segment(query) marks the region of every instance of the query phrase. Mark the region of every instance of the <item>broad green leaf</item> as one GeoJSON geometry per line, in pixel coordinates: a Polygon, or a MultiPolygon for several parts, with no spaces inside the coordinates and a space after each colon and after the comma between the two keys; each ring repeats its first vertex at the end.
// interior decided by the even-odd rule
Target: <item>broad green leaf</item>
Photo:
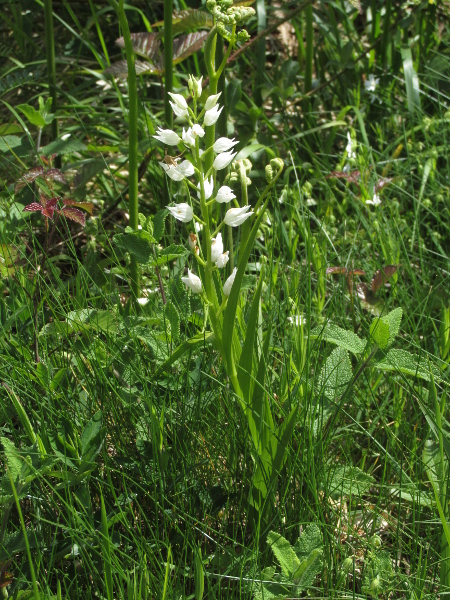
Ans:
{"type": "Polygon", "coordinates": [[[7,152],[14,148],[21,145],[22,141],[22,138],[15,135],[7,135],[3,137],[0,137],[0,151],[3,152],[7,152]]]}
{"type": "Polygon", "coordinates": [[[16,268],[14,263],[18,260],[19,254],[19,250],[15,246],[4,244],[0,244],[0,275],[3,277],[7,277],[14,274],[16,268]]]}
{"type": "Polygon", "coordinates": [[[377,318],[372,321],[369,332],[370,336],[378,347],[381,349],[385,349],[389,345],[390,333],[390,329],[389,324],[385,322],[382,318],[377,318]]]}
{"type": "Polygon", "coordinates": [[[322,569],[322,559],[323,551],[321,548],[317,548],[312,551],[308,557],[302,561],[300,565],[293,575],[293,582],[301,589],[305,589],[313,585],[315,579],[322,569]]]}
{"type": "Polygon", "coordinates": [[[2,444],[4,457],[12,478],[13,482],[16,482],[20,477],[23,461],[13,443],[8,438],[4,437],[0,437],[0,443],[2,444]]]}
{"type": "Polygon", "coordinates": [[[113,239],[116,244],[131,254],[139,264],[147,264],[153,256],[153,246],[157,241],[146,231],[141,230],[128,233],[114,235],[113,239]]]}
{"type": "Polygon", "coordinates": [[[154,226],[153,236],[159,243],[164,233],[165,220],[169,212],[167,209],[160,209],[153,218],[153,228],[154,226]]]}
{"type": "Polygon", "coordinates": [[[177,35],[180,33],[184,33],[190,30],[197,30],[203,28],[208,30],[212,28],[213,22],[211,15],[206,11],[195,9],[186,9],[175,14],[173,20],[173,35],[177,35]]]}
{"type": "Polygon", "coordinates": [[[311,333],[311,339],[319,339],[336,344],[342,348],[351,352],[354,354],[361,354],[365,349],[366,343],[353,332],[343,329],[331,323],[326,323],[325,326],[316,327],[311,333]]]}
{"type": "Polygon", "coordinates": [[[102,426],[102,412],[100,409],[90,420],[84,429],[81,438],[81,455],[83,461],[91,462],[93,460],[100,450],[101,445],[103,441],[102,426]]]}
{"type": "Polygon", "coordinates": [[[392,344],[398,334],[402,318],[403,312],[402,308],[398,307],[382,317],[381,318],[383,322],[389,326],[389,336],[388,345],[392,344]]]}
{"type": "Polygon", "coordinates": [[[327,359],[320,373],[317,384],[318,391],[323,391],[324,395],[331,399],[343,394],[352,377],[352,366],[347,351],[342,348],[336,348],[327,359]]]}
{"type": "Polygon", "coordinates": [[[39,128],[44,128],[47,124],[46,120],[42,114],[33,107],[27,104],[19,104],[16,108],[21,111],[30,123],[35,126],[39,128]]]}
{"type": "MultiPolygon", "coordinates": [[[[374,364],[374,367],[386,371],[392,371],[414,376],[429,381],[431,380],[430,368],[427,362],[422,358],[416,356],[405,350],[390,349],[384,358],[384,359],[374,364]]],[[[440,373],[438,369],[433,365],[431,365],[434,377],[437,381],[441,381],[440,373]]]]}
{"type": "Polygon", "coordinates": [[[344,497],[356,494],[358,496],[368,492],[370,488],[375,482],[374,477],[369,474],[365,473],[357,467],[346,465],[344,466],[333,466],[329,471],[327,476],[326,491],[327,495],[331,497],[344,497]]]}
{"type": "Polygon", "coordinates": [[[175,340],[179,337],[180,331],[180,317],[177,309],[173,303],[169,300],[166,304],[164,308],[164,315],[166,320],[167,320],[170,327],[170,334],[172,339],[175,340]]]}
{"type": "Polygon", "coordinates": [[[0,137],[8,135],[11,135],[19,133],[23,133],[23,129],[20,125],[12,123],[10,124],[4,123],[6,124],[0,124],[0,137]]]}
{"type": "Polygon", "coordinates": [[[46,156],[50,156],[54,154],[61,155],[65,155],[70,153],[81,152],[87,149],[85,144],[75,137],[71,137],[65,140],[61,139],[57,139],[51,142],[44,147],[40,149],[40,154],[46,156]]]}
{"type": "Polygon", "coordinates": [[[270,547],[280,565],[283,575],[288,578],[292,578],[293,572],[299,561],[290,543],[282,536],[278,533],[271,531],[267,537],[267,543],[270,547]]]}

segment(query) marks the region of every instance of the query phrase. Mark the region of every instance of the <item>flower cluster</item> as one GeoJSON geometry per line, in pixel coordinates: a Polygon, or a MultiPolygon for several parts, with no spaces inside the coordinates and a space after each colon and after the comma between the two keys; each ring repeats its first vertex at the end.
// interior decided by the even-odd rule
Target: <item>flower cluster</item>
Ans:
{"type": "MultiPolygon", "coordinates": [[[[233,162],[237,153],[234,149],[239,142],[233,138],[221,137],[210,143],[209,147],[202,147],[207,129],[215,125],[223,109],[219,104],[220,93],[211,95],[206,100],[202,110],[197,110],[197,105],[202,93],[202,78],[198,79],[189,76],[189,89],[193,97],[192,109],[181,94],[170,93],[171,105],[175,115],[187,123],[179,134],[172,130],[159,128],[154,137],[166,146],[176,146],[182,154],[175,156],[165,155],[163,160],[159,163],[169,178],[177,182],[183,182],[194,191],[200,205],[200,217],[195,215],[193,206],[186,202],[167,207],[173,217],[183,223],[195,222],[197,232],[207,223],[204,251],[206,255],[206,262],[202,257],[196,234],[190,232],[188,242],[195,257],[207,270],[224,268],[229,260],[229,251],[224,251],[222,236],[219,230],[224,224],[236,228],[254,214],[249,205],[240,207],[232,188],[227,185],[215,186],[216,173],[226,168],[233,162]],[[212,238],[209,229],[209,211],[208,206],[212,203],[226,204],[234,200],[235,206],[227,210],[222,222],[212,238]],[[185,153],[187,158],[180,159],[185,153]]],[[[193,293],[199,294],[203,291],[201,279],[189,270],[187,276],[181,279],[193,293]]],[[[223,293],[225,297],[229,296],[236,272],[236,268],[223,285],[223,293]]],[[[195,197],[191,194],[190,201],[195,204],[195,197]]]]}

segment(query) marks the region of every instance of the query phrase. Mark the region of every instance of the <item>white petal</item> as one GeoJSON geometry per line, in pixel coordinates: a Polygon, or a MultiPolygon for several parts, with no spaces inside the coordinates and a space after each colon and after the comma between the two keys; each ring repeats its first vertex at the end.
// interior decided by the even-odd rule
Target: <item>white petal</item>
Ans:
{"type": "Polygon", "coordinates": [[[208,97],[205,103],[205,111],[208,111],[214,107],[215,107],[221,94],[221,92],[217,93],[219,94],[213,95],[208,97]]]}
{"type": "Polygon", "coordinates": [[[168,206],[167,208],[174,217],[184,223],[190,222],[193,218],[193,209],[189,204],[185,203],[180,203],[173,206],[168,206]]]}
{"type": "Polygon", "coordinates": [[[204,129],[198,124],[194,124],[192,128],[192,133],[201,138],[204,137],[205,133],[204,129]]]}
{"type": "Polygon", "coordinates": [[[193,175],[195,171],[194,167],[190,161],[186,159],[186,160],[182,161],[178,166],[177,164],[176,170],[180,173],[185,177],[189,177],[193,175]]]}
{"type": "Polygon", "coordinates": [[[176,105],[181,109],[185,110],[188,108],[187,103],[184,97],[180,94],[176,94],[169,92],[169,94],[176,105]]]}
{"type": "Polygon", "coordinates": [[[222,186],[218,191],[215,200],[220,203],[226,203],[236,198],[231,188],[227,186],[222,186]]]}
{"type": "Polygon", "coordinates": [[[213,165],[214,169],[219,170],[220,170],[227,167],[232,161],[236,155],[238,153],[234,153],[230,151],[228,152],[224,152],[220,154],[217,155],[214,161],[213,165]]]}
{"type": "Polygon", "coordinates": [[[231,140],[225,137],[222,137],[217,139],[215,143],[213,144],[213,148],[214,152],[219,153],[221,153],[229,150],[235,146],[235,145],[239,142],[234,140],[234,138],[231,140]]]}
{"type": "Polygon", "coordinates": [[[215,239],[214,237],[211,241],[211,262],[215,263],[223,253],[224,250],[222,238],[222,234],[220,232],[215,239]]]}
{"type": "Polygon", "coordinates": [[[223,294],[227,297],[230,295],[231,289],[235,279],[237,271],[237,270],[236,266],[233,270],[233,271],[229,277],[228,277],[223,286],[223,294]]]}
{"type": "Polygon", "coordinates": [[[216,266],[220,269],[225,267],[229,260],[229,251],[225,251],[227,252],[221,254],[221,255],[216,262],[216,266]]]}
{"type": "Polygon", "coordinates": [[[223,108],[223,106],[219,108],[218,106],[215,106],[209,110],[208,109],[205,113],[204,120],[204,124],[205,126],[209,126],[214,125],[217,121],[223,108]]]}
{"type": "Polygon", "coordinates": [[[242,223],[253,214],[253,211],[247,212],[251,207],[249,205],[239,208],[233,208],[228,210],[225,216],[224,220],[225,224],[232,226],[238,226],[242,223]]]}
{"type": "Polygon", "coordinates": [[[158,127],[157,135],[152,136],[167,145],[177,145],[182,139],[173,131],[169,129],[164,130],[158,127]]]}

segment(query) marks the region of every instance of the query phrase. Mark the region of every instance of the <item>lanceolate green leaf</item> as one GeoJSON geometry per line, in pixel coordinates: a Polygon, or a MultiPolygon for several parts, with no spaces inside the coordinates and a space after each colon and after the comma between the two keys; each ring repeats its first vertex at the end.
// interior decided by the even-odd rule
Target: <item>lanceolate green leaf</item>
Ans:
{"type": "Polygon", "coordinates": [[[267,542],[279,563],[284,576],[290,579],[293,574],[294,568],[299,561],[291,545],[283,536],[278,533],[271,531],[267,537],[267,542]]]}
{"type": "MultiPolygon", "coordinates": [[[[386,371],[395,371],[406,375],[410,375],[429,381],[431,380],[430,368],[428,364],[425,360],[413,355],[408,351],[396,349],[390,349],[382,361],[375,363],[374,367],[386,371]]],[[[435,380],[439,381],[441,379],[438,369],[432,365],[433,373],[435,380]]]]}
{"type": "Polygon", "coordinates": [[[186,352],[193,349],[206,343],[210,343],[214,341],[214,334],[211,332],[207,332],[203,333],[200,333],[187,340],[180,345],[172,354],[156,371],[154,375],[155,382],[159,376],[173,364],[186,352]]]}

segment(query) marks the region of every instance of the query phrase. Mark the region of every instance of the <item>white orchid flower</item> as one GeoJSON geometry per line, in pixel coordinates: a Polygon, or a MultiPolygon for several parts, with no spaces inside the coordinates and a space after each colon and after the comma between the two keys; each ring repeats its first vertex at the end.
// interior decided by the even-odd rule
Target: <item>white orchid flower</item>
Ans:
{"type": "Polygon", "coordinates": [[[225,267],[229,260],[229,251],[225,251],[227,252],[221,254],[221,255],[216,262],[216,266],[220,269],[225,267]]]}
{"type": "Polygon", "coordinates": [[[188,115],[188,110],[179,108],[176,104],[170,101],[169,102],[176,116],[181,118],[186,119],[188,115]]]}
{"type": "Polygon", "coordinates": [[[228,277],[223,286],[223,294],[227,297],[229,297],[236,275],[237,271],[237,268],[235,267],[232,272],[230,276],[228,277]]]}
{"type": "Polygon", "coordinates": [[[249,205],[239,208],[233,208],[228,210],[225,216],[224,220],[225,224],[233,227],[238,226],[244,222],[249,217],[254,214],[253,211],[247,212],[251,207],[249,205]]]}
{"type": "Polygon", "coordinates": [[[215,107],[221,94],[221,92],[217,93],[219,94],[213,95],[208,97],[205,103],[205,111],[208,111],[214,107],[215,107]]]}
{"type": "MultiPolygon", "coordinates": [[[[208,180],[204,180],[204,183],[203,181],[205,196],[205,200],[208,200],[212,195],[214,187],[214,184],[212,176],[208,180]]],[[[201,196],[201,192],[200,181],[197,186],[198,192],[197,191],[197,196],[200,200],[201,196]]]]}
{"type": "Polygon", "coordinates": [[[205,133],[204,129],[198,124],[194,124],[192,127],[192,131],[194,135],[199,137],[202,138],[204,137],[205,133]]]}
{"type": "Polygon", "coordinates": [[[217,193],[215,200],[219,203],[226,203],[236,198],[232,190],[229,186],[223,186],[221,187],[220,187],[217,193]]]}
{"type": "Polygon", "coordinates": [[[189,232],[188,242],[191,249],[194,250],[197,246],[197,235],[191,232],[190,234],[189,232]]]}
{"type": "Polygon", "coordinates": [[[204,121],[203,125],[208,126],[214,125],[217,121],[223,108],[223,106],[219,108],[219,106],[213,106],[213,107],[205,112],[204,121]]]}
{"type": "Polygon", "coordinates": [[[211,261],[212,263],[216,263],[216,262],[223,253],[224,251],[223,243],[222,238],[222,234],[220,233],[219,232],[216,238],[212,238],[211,243],[211,261]]]}
{"type": "Polygon", "coordinates": [[[169,94],[173,101],[179,108],[183,110],[187,110],[188,106],[186,101],[184,97],[180,94],[176,94],[169,92],[169,94]]]}
{"type": "Polygon", "coordinates": [[[178,167],[170,166],[163,162],[159,162],[160,165],[164,170],[168,177],[172,179],[173,180],[178,182],[183,180],[184,176],[178,169],[178,167]]]}
{"type": "Polygon", "coordinates": [[[175,132],[169,129],[163,129],[159,127],[158,128],[157,134],[153,136],[153,137],[167,145],[174,146],[178,145],[181,139],[175,132]]]}
{"type": "Polygon", "coordinates": [[[229,150],[233,148],[239,142],[234,140],[234,138],[231,140],[225,137],[222,137],[217,139],[215,143],[213,145],[213,149],[215,153],[221,153],[229,150]]]}
{"type": "Polygon", "coordinates": [[[195,79],[191,74],[189,77],[189,88],[193,96],[197,97],[197,98],[201,96],[202,92],[202,82],[203,76],[201,76],[199,80],[195,79]]]}
{"type": "Polygon", "coordinates": [[[189,146],[191,147],[195,147],[195,138],[193,134],[192,128],[190,127],[189,127],[186,132],[183,126],[182,135],[182,139],[184,144],[189,146]]]}
{"type": "Polygon", "coordinates": [[[374,193],[373,198],[365,201],[365,204],[370,205],[377,206],[381,204],[381,202],[380,198],[378,194],[374,193]]]}
{"type": "Polygon", "coordinates": [[[238,153],[234,153],[231,151],[227,152],[221,152],[223,153],[217,155],[214,161],[213,165],[214,169],[219,170],[226,168],[232,161],[236,155],[238,153]]]}
{"type": "Polygon", "coordinates": [[[347,155],[349,159],[356,159],[356,153],[355,151],[356,147],[356,143],[352,138],[350,132],[347,132],[348,143],[347,144],[346,149],[347,155]]]}
{"type": "Polygon", "coordinates": [[[188,277],[182,277],[181,279],[186,286],[195,294],[200,294],[202,291],[202,283],[200,278],[194,274],[188,269],[188,277]]]}
{"type": "Polygon", "coordinates": [[[193,209],[189,204],[185,203],[180,203],[173,206],[168,206],[167,208],[170,212],[174,218],[184,223],[190,222],[193,218],[193,209]]]}
{"type": "Polygon", "coordinates": [[[187,159],[183,161],[178,165],[177,164],[176,170],[180,173],[185,177],[189,177],[193,175],[195,171],[193,164],[187,159]]]}

